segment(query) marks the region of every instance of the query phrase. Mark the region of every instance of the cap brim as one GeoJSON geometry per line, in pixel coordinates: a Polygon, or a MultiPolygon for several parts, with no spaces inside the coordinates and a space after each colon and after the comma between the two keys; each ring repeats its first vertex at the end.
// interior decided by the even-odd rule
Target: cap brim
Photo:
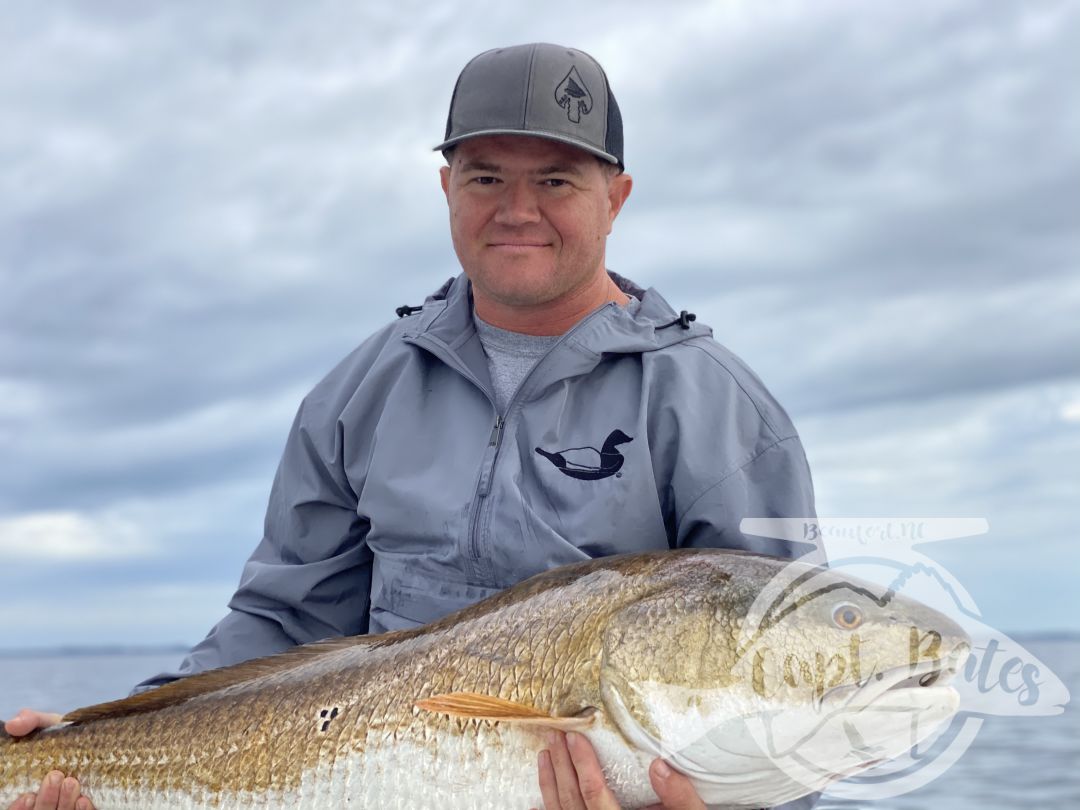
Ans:
{"type": "Polygon", "coordinates": [[[533,130],[526,130],[507,128],[492,128],[461,134],[447,140],[433,147],[433,151],[443,151],[473,137],[496,135],[514,135],[535,137],[555,141],[576,147],[616,165],[622,165],[617,157],[580,140],[575,139],[564,134],[533,130]]]}

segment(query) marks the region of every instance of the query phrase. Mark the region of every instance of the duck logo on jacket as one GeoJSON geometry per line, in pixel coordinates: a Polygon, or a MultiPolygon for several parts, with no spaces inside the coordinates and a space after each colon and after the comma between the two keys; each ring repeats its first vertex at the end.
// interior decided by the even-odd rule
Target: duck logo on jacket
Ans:
{"type": "Polygon", "coordinates": [[[607,478],[618,474],[625,460],[618,449],[619,445],[631,442],[633,438],[616,428],[608,436],[599,450],[591,446],[569,448],[553,452],[536,447],[535,452],[547,459],[563,474],[569,477],[581,480],[597,480],[607,478]]]}

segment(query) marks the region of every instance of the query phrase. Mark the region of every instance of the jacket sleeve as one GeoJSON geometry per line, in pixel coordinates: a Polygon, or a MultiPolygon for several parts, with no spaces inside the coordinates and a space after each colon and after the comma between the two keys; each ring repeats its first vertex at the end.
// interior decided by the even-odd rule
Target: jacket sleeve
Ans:
{"type": "Polygon", "coordinates": [[[814,546],[743,534],[739,527],[742,519],[752,517],[815,518],[814,495],[810,472],[800,440],[793,435],[767,445],[743,464],[719,479],[693,500],[676,521],[677,547],[708,547],[740,549],[783,557],[798,557],[814,550],[814,546]]]}
{"type": "Polygon", "coordinates": [[[229,603],[230,611],[185,658],[176,671],[161,673],[136,686],[137,693],[181,677],[282,651],[292,646],[328,637],[358,634],[367,632],[372,558],[366,543],[368,523],[356,514],[357,497],[346,478],[342,459],[344,439],[339,421],[318,415],[326,408],[310,397],[300,406],[271,490],[262,540],[244,567],[239,586],[229,603]]]}

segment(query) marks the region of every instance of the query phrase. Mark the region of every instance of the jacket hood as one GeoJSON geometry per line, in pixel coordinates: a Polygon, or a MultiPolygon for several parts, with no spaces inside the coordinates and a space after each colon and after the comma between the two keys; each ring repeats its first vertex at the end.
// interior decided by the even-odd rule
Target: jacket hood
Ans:
{"type": "MultiPolygon", "coordinates": [[[[677,313],[654,288],[644,289],[632,281],[608,270],[610,277],[623,292],[638,299],[642,304],[633,313],[615,303],[608,303],[573,327],[568,334],[568,341],[587,353],[598,356],[604,353],[634,353],[654,351],[697,337],[711,337],[712,329],[696,321],[693,313],[677,313]]],[[[471,283],[463,273],[450,279],[426,299],[418,318],[409,318],[404,337],[411,338],[426,335],[454,349],[462,346],[476,334],[472,314],[471,283]]]]}

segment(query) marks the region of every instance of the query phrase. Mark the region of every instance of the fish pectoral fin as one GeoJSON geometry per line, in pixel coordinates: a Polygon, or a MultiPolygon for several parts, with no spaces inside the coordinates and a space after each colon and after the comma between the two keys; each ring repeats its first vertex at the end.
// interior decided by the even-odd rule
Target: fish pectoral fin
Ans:
{"type": "Polygon", "coordinates": [[[579,716],[558,717],[519,702],[473,693],[457,692],[438,695],[416,701],[414,705],[422,710],[458,717],[546,727],[564,731],[582,731],[592,726],[593,712],[579,716]]]}

